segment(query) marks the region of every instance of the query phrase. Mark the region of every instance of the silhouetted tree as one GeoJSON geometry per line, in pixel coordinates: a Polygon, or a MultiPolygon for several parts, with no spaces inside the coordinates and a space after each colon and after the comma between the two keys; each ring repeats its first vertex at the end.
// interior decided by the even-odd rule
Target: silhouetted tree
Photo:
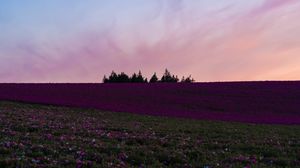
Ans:
{"type": "Polygon", "coordinates": [[[183,83],[184,83],[185,79],[185,77],[183,76],[180,82],[183,83]]]}
{"type": "Polygon", "coordinates": [[[136,83],[137,81],[137,76],[135,72],[131,77],[130,80],[132,83],[136,83]]]}
{"type": "Polygon", "coordinates": [[[108,78],[105,76],[104,75],[103,82],[106,83],[126,83],[130,82],[130,80],[128,76],[128,75],[123,72],[120,73],[122,74],[116,74],[113,70],[111,74],[108,78]]]}
{"type": "Polygon", "coordinates": [[[155,83],[158,82],[158,76],[157,78],[156,73],[154,73],[149,82],[151,83],[155,83]]]}
{"type": "Polygon", "coordinates": [[[170,72],[166,69],[165,70],[164,75],[162,77],[160,81],[162,82],[166,82],[170,81],[172,77],[171,76],[170,72]]]}
{"type": "Polygon", "coordinates": [[[179,81],[179,79],[177,75],[176,76],[172,75],[172,81],[170,82],[175,82],[175,83],[179,81]]]}
{"type": "Polygon", "coordinates": [[[106,76],[105,74],[102,81],[104,82],[102,83],[108,83],[109,81],[109,80],[106,76]]]}
{"type": "Polygon", "coordinates": [[[129,83],[130,81],[130,77],[129,79],[128,75],[123,72],[120,73],[122,74],[119,74],[117,78],[117,82],[122,83],[129,83]]]}
{"type": "MultiPolygon", "coordinates": [[[[126,73],[122,72],[120,74],[116,74],[113,70],[108,78],[104,75],[103,79],[103,83],[144,83],[148,83],[148,79],[144,77],[143,76],[140,70],[137,75],[135,72],[130,78],[126,73]]],[[[160,82],[164,82],[175,83],[179,81],[178,77],[174,75],[172,75],[166,68],[165,71],[159,82],[157,75],[154,73],[149,82],[151,83],[160,82]]],[[[188,78],[183,77],[181,80],[181,82],[186,83],[191,83],[195,81],[190,75],[188,78]]]]}
{"type": "Polygon", "coordinates": [[[108,82],[110,83],[114,83],[118,81],[118,76],[113,70],[111,74],[109,77],[108,82]]]}
{"type": "Polygon", "coordinates": [[[170,83],[174,82],[175,83],[179,81],[178,77],[173,75],[171,75],[171,73],[166,69],[164,74],[161,79],[161,82],[172,82],[170,83]]]}
{"type": "Polygon", "coordinates": [[[143,83],[146,82],[143,76],[142,75],[141,71],[139,71],[137,77],[137,81],[135,82],[139,83],[143,83]]]}
{"type": "Polygon", "coordinates": [[[183,83],[193,83],[195,81],[191,76],[190,74],[190,76],[186,78],[184,76],[181,81],[183,83]]]}

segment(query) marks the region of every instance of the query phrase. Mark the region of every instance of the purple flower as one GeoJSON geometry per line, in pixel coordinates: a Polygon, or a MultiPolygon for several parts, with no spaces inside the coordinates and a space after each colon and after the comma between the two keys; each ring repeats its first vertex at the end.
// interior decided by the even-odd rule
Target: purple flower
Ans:
{"type": "Polygon", "coordinates": [[[78,159],[77,161],[76,159],[76,168],[82,168],[83,166],[83,161],[78,159]]]}
{"type": "Polygon", "coordinates": [[[51,136],[53,135],[49,133],[44,136],[49,140],[51,140],[53,136],[51,136]]]}
{"type": "Polygon", "coordinates": [[[119,153],[118,157],[121,161],[125,161],[128,157],[128,155],[126,153],[122,152],[120,153],[119,153]]]}

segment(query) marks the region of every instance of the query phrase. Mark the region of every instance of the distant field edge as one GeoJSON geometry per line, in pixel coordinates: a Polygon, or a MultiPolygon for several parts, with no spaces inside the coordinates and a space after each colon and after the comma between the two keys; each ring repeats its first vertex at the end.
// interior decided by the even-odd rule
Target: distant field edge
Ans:
{"type": "Polygon", "coordinates": [[[298,123],[288,123],[290,124],[282,123],[268,123],[250,122],[236,121],[232,120],[212,119],[204,119],[206,118],[200,119],[196,119],[194,118],[184,117],[168,116],[156,114],[142,114],[123,111],[115,111],[90,107],[84,107],[73,105],[66,105],[51,103],[42,103],[34,102],[19,100],[1,100],[0,98],[0,106],[4,104],[4,105],[21,106],[37,108],[41,108],[41,107],[58,109],[59,108],[64,108],[76,110],[81,111],[105,112],[127,115],[131,116],[146,117],[162,119],[179,120],[185,122],[191,121],[196,122],[218,123],[223,124],[236,124],[240,125],[240,124],[245,125],[249,125],[256,126],[254,125],[261,126],[300,126],[300,124],[298,123]]]}

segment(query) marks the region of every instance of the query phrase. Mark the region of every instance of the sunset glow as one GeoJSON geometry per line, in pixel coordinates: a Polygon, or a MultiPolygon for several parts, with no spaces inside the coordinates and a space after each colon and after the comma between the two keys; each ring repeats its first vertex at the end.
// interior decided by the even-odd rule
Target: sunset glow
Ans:
{"type": "Polygon", "coordinates": [[[75,0],[71,1],[63,0],[49,0],[45,1],[27,0],[10,0],[1,3],[0,8],[0,82],[100,82],[104,74],[108,74],[113,70],[119,72],[123,71],[129,74],[140,70],[149,78],[155,71],[160,77],[166,67],[172,72],[181,76],[187,76],[191,74],[197,81],[206,81],[295,80],[300,80],[300,0],[253,0],[249,1],[227,0],[143,0],[75,0]]]}

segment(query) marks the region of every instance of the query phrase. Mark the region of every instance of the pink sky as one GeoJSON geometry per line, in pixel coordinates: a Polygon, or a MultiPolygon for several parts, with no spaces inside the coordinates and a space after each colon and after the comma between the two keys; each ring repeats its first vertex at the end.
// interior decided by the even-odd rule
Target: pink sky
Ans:
{"type": "Polygon", "coordinates": [[[56,0],[39,3],[29,0],[27,4],[18,3],[14,0],[0,7],[0,82],[100,82],[104,74],[108,75],[113,70],[130,74],[141,70],[149,78],[154,71],[161,75],[166,68],[181,77],[191,75],[198,81],[284,80],[300,80],[300,74],[300,15],[300,0],[254,0],[250,2],[234,0],[213,0],[208,2],[203,0],[156,0],[145,2],[134,0],[123,1],[119,0],[105,1],[89,1],[75,0],[73,4],[56,0]]]}

